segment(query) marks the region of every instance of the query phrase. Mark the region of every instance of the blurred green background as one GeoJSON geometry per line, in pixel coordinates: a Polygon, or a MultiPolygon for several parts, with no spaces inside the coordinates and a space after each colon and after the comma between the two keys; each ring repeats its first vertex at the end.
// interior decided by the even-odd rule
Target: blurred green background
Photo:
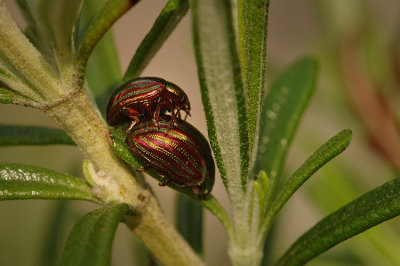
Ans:
{"type": "MultiPolygon", "coordinates": [[[[280,215],[273,234],[273,245],[269,252],[272,261],[280,255],[293,241],[322,217],[358,196],[398,175],[400,169],[396,167],[396,160],[390,161],[365,125],[368,118],[357,112],[352,90],[354,83],[346,77],[346,71],[354,70],[351,65],[343,64],[343,55],[353,55],[382,105],[391,109],[397,122],[397,137],[400,137],[400,0],[377,0],[361,1],[337,0],[333,1],[313,0],[272,0],[270,4],[268,43],[268,85],[286,67],[297,58],[306,55],[316,56],[320,63],[320,73],[316,92],[301,124],[289,154],[284,173],[288,176],[320,145],[336,133],[345,128],[353,129],[353,141],[347,150],[315,175],[288,203],[280,215]]],[[[65,226],[59,230],[62,237],[54,243],[54,255],[58,256],[57,246],[62,249],[67,234],[76,220],[89,210],[96,208],[94,203],[28,200],[24,201],[0,202],[0,265],[45,265],[42,253],[47,252],[43,246],[52,229],[51,225],[57,210],[66,210],[60,218],[65,226]]],[[[191,36],[190,11],[145,70],[142,76],[158,76],[175,83],[184,89],[188,95],[192,106],[192,116],[187,120],[206,135],[206,124],[200,94],[191,36]]],[[[389,222],[370,230],[369,234],[356,237],[336,247],[314,260],[310,265],[400,265],[400,254],[396,256],[393,251],[400,250],[400,219],[396,218],[389,222]]],[[[118,21],[113,28],[122,69],[126,68],[135,50],[166,2],[165,0],[148,0],[140,2],[118,21]]],[[[82,177],[81,168],[82,156],[77,148],[66,146],[45,147],[2,147],[0,151],[0,162],[17,162],[40,166],[82,177]]],[[[205,257],[208,265],[230,265],[226,252],[226,238],[223,228],[213,216],[206,212],[205,231],[205,257]]],[[[0,124],[58,126],[38,110],[9,105],[0,105],[0,124]]],[[[118,229],[113,250],[113,265],[136,265],[132,235],[122,224],[118,229]]],[[[149,179],[171,224],[174,218],[174,193],[167,187],[160,188],[150,177],[149,179]]],[[[212,193],[227,207],[226,195],[219,177],[212,193]]],[[[23,28],[24,24],[14,2],[10,0],[6,3],[23,28]]],[[[391,143],[383,129],[379,139],[391,143]]],[[[360,96],[362,108],[364,102],[360,96]]]]}

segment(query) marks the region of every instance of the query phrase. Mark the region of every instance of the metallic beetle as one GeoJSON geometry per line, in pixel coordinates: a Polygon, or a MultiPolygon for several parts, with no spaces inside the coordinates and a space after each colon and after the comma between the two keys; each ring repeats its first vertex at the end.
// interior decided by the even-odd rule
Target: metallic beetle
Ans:
{"type": "Polygon", "coordinates": [[[166,115],[161,115],[158,123],[150,119],[137,124],[129,131],[126,139],[126,143],[133,154],[134,154],[146,163],[148,167],[155,169],[165,180],[159,185],[164,185],[171,182],[183,187],[190,187],[194,193],[201,198],[209,194],[214,184],[215,168],[209,144],[203,135],[196,129],[188,123],[179,119],[176,120],[176,125],[171,126],[170,122],[170,117],[166,115]]]}
{"type": "Polygon", "coordinates": [[[119,87],[112,95],[109,100],[106,112],[106,117],[107,121],[110,126],[115,126],[134,121],[137,123],[142,120],[146,120],[151,118],[158,123],[160,113],[163,114],[166,112],[171,112],[171,121],[175,124],[177,118],[181,118],[180,111],[183,110],[188,115],[190,115],[190,103],[187,96],[183,90],[174,84],[166,81],[160,78],[150,77],[142,77],[127,82],[119,87]]]}

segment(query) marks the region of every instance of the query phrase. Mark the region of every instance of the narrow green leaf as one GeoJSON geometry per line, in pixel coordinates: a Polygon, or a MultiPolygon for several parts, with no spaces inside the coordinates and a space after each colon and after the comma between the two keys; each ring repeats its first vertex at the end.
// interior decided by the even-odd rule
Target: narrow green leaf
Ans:
{"type": "Polygon", "coordinates": [[[268,195],[270,190],[269,181],[268,177],[265,171],[260,171],[260,173],[258,175],[257,180],[260,184],[262,189],[265,194],[265,198],[268,199],[268,195]]]}
{"type": "Polygon", "coordinates": [[[55,203],[52,214],[48,218],[49,222],[47,227],[46,232],[43,238],[44,239],[42,247],[38,265],[43,266],[48,266],[57,265],[59,254],[62,249],[63,244],[62,242],[64,235],[66,231],[66,224],[65,220],[67,217],[70,201],[60,200],[55,203]]]}
{"type": "Polygon", "coordinates": [[[132,212],[129,205],[125,204],[119,204],[115,205],[109,205],[91,212],[87,214],[76,223],[71,232],[67,240],[60,264],[62,266],[68,266],[72,265],[77,266],[91,266],[110,265],[111,259],[112,242],[118,225],[125,215],[131,214],[132,212]]]}
{"type": "MultiPolygon", "coordinates": [[[[107,98],[111,93],[111,92],[117,88],[121,82],[122,76],[118,57],[118,53],[115,46],[112,30],[110,29],[98,43],[89,58],[86,70],[86,77],[89,87],[93,93],[100,111],[104,114],[107,102],[107,98]]],[[[86,30],[89,24],[96,15],[100,11],[104,4],[104,0],[101,1],[97,0],[87,0],[84,4],[80,19],[80,25],[81,31],[86,30]]]]}
{"type": "MultiPolygon", "coordinates": [[[[324,166],[319,172],[319,177],[307,186],[307,192],[315,206],[324,213],[329,213],[343,206],[360,195],[359,182],[354,183],[354,178],[350,179],[349,176],[357,175],[354,173],[343,164],[335,162],[324,166]]],[[[352,245],[346,245],[346,250],[354,253],[365,262],[367,262],[371,265],[400,265],[400,256],[397,255],[400,248],[400,235],[395,232],[396,228],[389,223],[365,232],[351,241],[352,245]]]]}
{"type": "Polygon", "coordinates": [[[121,84],[122,74],[119,63],[117,50],[114,43],[114,39],[111,31],[108,31],[98,43],[89,59],[86,71],[86,78],[90,89],[93,93],[95,97],[97,105],[102,114],[104,115],[108,99],[112,92],[121,84]]]}
{"type": "Polygon", "coordinates": [[[178,192],[175,207],[176,205],[176,213],[175,220],[176,226],[178,230],[183,237],[190,245],[197,254],[202,255],[203,253],[203,208],[200,203],[178,192]]]}
{"type": "Polygon", "coordinates": [[[299,238],[285,253],[277,263],[277,265],[302,265],[327,250],[341,242],[362,232],[376,225],[394,217],[400,214],[400,177],[365,194],[331,214],[319,222],[299,238]]]}
{"type": "Polygon", "coordinates": [[[266,216],[264,230],[268,230],[271,225],[273,220],[278,212],[299,187],[320,168],[339,154],[345,150],[350,143],[352,136],[352,132],[349,130],[343,130],[325,143],[304,162],[300,167],[289,179],[281,190],[268,211],[266,216]]]}
{"type": "Polygon", "coordinates": [[[21,96],[25,97],[25,103],[29,105],[29,99],[35,102],[40,102],[44,99],[43,95],[33,84],[28,81],[25,77],[13,64],[0,50],[0,86],[18,93],[18,97],[15,99],[22,98],[21,96]]]}
{"type": "Polygon", "coordinates": [[[90,188],[86,182],[80,179],[64,174],[53,171],[48,169],[20,164],[6,163],[0,163],[0,200],[33,199],[70,199],[87,200],[97,202],[90,188]]]}
{"type": "Polygon", "coordinates": [[[79,44],[82,40],[82,38],[89,26],[97,15],[102,9],[103,8],[106,1],[107,0],[85,0],[83,4],[79,19],[78,26],[76,41],[76,46],[79,47],[79,44]]]}
{"type": "MultiPolygon", "coordinates": [[[[258,201],[259,205],[259,209],[261,213],[264,208],[263,204],[267,201],[264,198],[264,191],[263,191],[259,182],[255,181],[254,182],[254,187],[257,194],[258,201]]],[[[254,201],[253,199],[252,201],[254,201]]]]}
{"type": "Polygon", "coordinates": [[[150,31],[145,37],[137,49],[124,75],[123,82],[125,82],[131,79],[138,77],[166,40],[185,15],[189,8],[189,4],[188,0],[169,0],[155,21],[150,31]]]}
{"type": "Polygon", "coordinates": [[[217,199],[211,195],[209,195],[207,199],[200,202],[204,207],[210,211],[213,215],[217,217],[226,230],[229,235],[233,236],[233,230],[232,226],[231,221],[226,211],[217,199]]]}
{"type": "Polygon", "coordinates": [[[244,94],[241,82],[239,61],[235,45],[234,31],[232,27],[231,6],[228,0],[217,1],[211,0],[203,0],[201,1],[191,1],[193,20],[194,43],[203,103],[207,121],[208,133],[220,173],[231,199],[238,195],[238,189],[246,190],[249,156],[248,150],[246,109],[244,99],[244,94]]]}
{"type": "Polygon", "coordinates": [[[22,126],[0,125],[0,146],[23,145],[52,145],[56,144],[63,145],[76,145],[68,134],[64,131],[57,129],[47,128],[43,127],[27,126],[22,126]]]}
{"type": "Polygon", "coordinates": [[[253,182],[253,187],[251,184],[248,186],[248,190],[252,192],[249,193],[251,193],[248,197],[249,203],[247,213],[248,218],[247,216],[248,223],[250,226],[250,228],[258,228],[260,224],[260,216],[261,218],[259,206],[260,206],[260,201],[261,201],[259,192],[257,189],[257,185],[255,181],[251,180],[250,182],[253,182]]]}
{"type": "Polygon", "coordinates": [[[5,88],[2,87],[3,85],[0,79],[0,103],[7,104],[13,104],[25,106],[37,107],[38,103],[32,100],[28,99],[17,92],[9,89],[7,87],[5,88]]]}
{"type": "Polygon", "coordinates": [[[98,42],[119,17],[120,17],[140,0],[108,0],[102,9],[93,20],[90,24],[85,32],[79,45],[78,53],[77,58],[77,62],[78,66],[84,70],[86,66],[88,60],[95,46],[98,42]]]}
{"type": "Polygon", "coordinates": [[[11,91],[6,89],[0,88],[0,103],[6,104],[10,104],[14,102],[15,94],[15,93],[11,91]]]}
{"type": "Polygon", "coordinates": [[[264,104],[264,108],[262,116],[262,127],[261,131],[259,149],[257,157],[257,167],[256,171],[264,170],[270,179],[271,193],[271,197],[275,196],[277,181],[280,177],[281,171],[285,158],[301,117],[308,103],[315,86],[317,71],[317,65],[316,61],[310,58],[304,58],[299,60],[281,75],[273,84],[264,104]]]}
{"type": "Polygon", "coordinates": [[[248,120],[250,160],[250,167],[252,168],[257,153],[258,137],[260,125],[260,120],[262,109],[262,102],[264,98],[266,70],[267,32],[269,5],[269,0],[238,0],[238,16],[239,50],[242,73],[243,86],[247,96],[248,120]]]}
{"type": "Polygon", "coordinates": [[[117,155],[125,161],[133,166],[138,169],[142,166],[141,162],[132,154],[126,144],[125,145],[126,134],[125,130],[122,128],[113,127],[109,127],[110,136],[112,140],[112,148],[117,155]]]}
{"type": "Polygon", "coordinates": [[[268,205],[269,193],[269,183],[268,178],[265,172],[261,171],[259,172],[257,180],[254,181],[254,186],[256,190],[258,198],[260,219],[262,220],[264,216],[266,209],[268,205]]]}

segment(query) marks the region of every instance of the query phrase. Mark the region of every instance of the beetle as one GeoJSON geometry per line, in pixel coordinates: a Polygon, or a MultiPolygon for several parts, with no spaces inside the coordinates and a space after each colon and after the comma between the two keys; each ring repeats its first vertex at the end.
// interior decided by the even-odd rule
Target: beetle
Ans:
{"type": "Polygon", "coordinates": [[[210,146],[204,136],[198,130],[188,123],[180,119],[176,119],[176,124],[172,128],[169,121],[170,117],[166,115],[161,115],[158,123],[150,119],[134,125],[127,134],[126,143],[131,152],[144,162],[146,166],[139,170],[143,170],[148,167],[154,169],[163,179],[160,185],[165,185],[171,182],[182,187],[190,187],[195,195],[201,198],[205,198],[210,192],[214,184],[215,172],[215,167],[211,152],[210,146]]]}
{"type": "Polygon", "coordinates": [[[190,115],[190,103],[186,94],[181,88],[174,84],[163,79],[154,77],[141,77],[129,81],[120,86],[110,97],[106,111],[106,120],[110,126],[116,126],[130,122],[139,122],[151,118],[157,123],[159,120],[159,115],[167,112],[171,112],[171,116],[170,120],[175,124],[177,118],[181,118],[180,110],[186,112],[185,120],[187,115],[190,115]]]}

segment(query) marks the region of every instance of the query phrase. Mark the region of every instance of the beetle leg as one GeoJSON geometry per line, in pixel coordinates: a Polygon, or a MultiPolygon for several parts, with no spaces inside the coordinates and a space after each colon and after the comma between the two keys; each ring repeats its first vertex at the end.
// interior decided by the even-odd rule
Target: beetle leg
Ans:
{"type": "Polygon", "coordinates": [[[139,119],[138,117],[134,117],[134,119],[130,124],[128,128],[126,129],[126,133],[127,133],[132,130],[133,127],[138,123],[139,123],[139,119]]]}
{"type": "Polygon", "coordinates": [[[157,125],[158,125],[160,112],[161,112],[161,98],[162,97],[158,98],[156,106],[156,110],[154,112],[153,116],[153,120],[156,124],[157,125]]]}
{"type": "Polygon", "coordinates": [[[177,124],[177,118],[180,118],[180,109],[175,109],[177,110],[173,109],[172,108],[171,115],[171,123],[169,124],[173,124],[176,128],[177,124]],[[175,112],[173,111],[175,110],[175,112]]]}
{"type": "Polygon", "coordinates": [[[172,121],[176,120],[176,113],[174,108],[172,108],[171,111],[171,119],[172,121]]]}
{"type": "Polygon", "coordinates": [[[170,182],[170,178],[168,178],[165,174],[161,173],[159,173],[159,174],[163,181],[159,183],[159,186],[165,186],[170,182]]]}
{"type": "Polygon", "coordinates": [[[198,186],[194,186],[190,187],[192,191],[199,199],[204,200],[206,199],[206,194],[203,194],[201,188],[198,186]]]}
{"type": "MultiPolygon", "coordinates": [[[[163,186],[167,185],[170,181],[170,179],[167,174],[163,171],[159,169],[155,169],[158,174],[161,178],[161,181],[159,182],[159,186],[163,186]]],[[[150,166],[149,168],[151,168],[150,166]]]]}
{"type": "Polygon", "coordinates": [[[186,122],[187,116],[191,116],[190,111],[186,111],[185,118],[184,119],[186,122]]]}
{"type": "Polygon", "coordinates": [[[141,172],[145,171],[151,168],[150,166],[142,166],[138,168],[137,167],[136,171],[141,172]]]}
{"type": "Polygon", "coordinates": [[[179,107],[176,112],[177,114],[177,118],[182,119],[181,114],[181,108],[179,107]]]}
{"type": "Polygon", "coordinates": [[[166,186],[169,182],[171,180],[168,179],[164,181],[159,183],[159,186],[166,186]]]}
{"type": "MultiPolygon", "coordinates": [[[[172,125],[173,124],[169,123],[167,128],[167,132],[166,135],[168,136],[170,132],[172,129],[172,125]]],[[[176,126],[175,122],[174,125],[176,126]]]]}

